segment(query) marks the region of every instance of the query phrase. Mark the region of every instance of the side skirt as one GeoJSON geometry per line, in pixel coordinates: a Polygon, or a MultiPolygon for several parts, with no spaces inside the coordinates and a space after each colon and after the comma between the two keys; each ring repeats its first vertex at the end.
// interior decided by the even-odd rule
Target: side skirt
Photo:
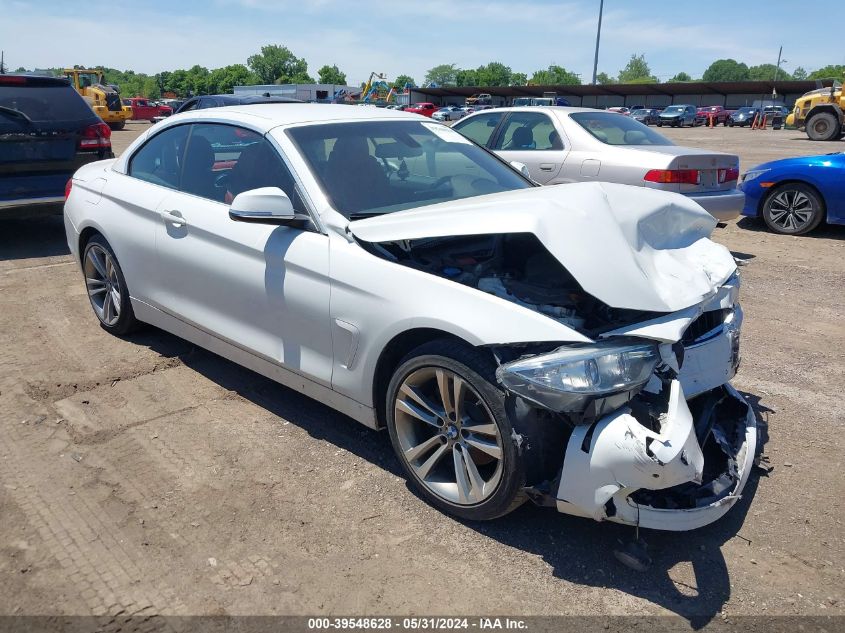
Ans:
{"type": "Polygon", "coordinates": [[[375,410],[314,381],[196,327],[132,297],[131,301],[134,313],[139,320],[159,328],[186,340],[307,396],[348,416],[372,429],[378,429],[375,410]]]}

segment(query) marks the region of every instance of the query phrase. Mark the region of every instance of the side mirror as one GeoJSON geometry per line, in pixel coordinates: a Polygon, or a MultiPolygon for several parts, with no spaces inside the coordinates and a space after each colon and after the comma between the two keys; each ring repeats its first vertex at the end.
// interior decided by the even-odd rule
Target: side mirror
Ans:
{"type": "Polygon", "coordinates": [[[531,179],[530,172],[527,166],[523,163],[515,161],[511,161],[510,164],[513,168],[519,172],[526,178],[531,179]]]}
{"type": "Polygon", "coordinates": [[[264,187],[239,193],[230,204],[229,215],[232,220],[236,221],[283,225],[310,220],[309,216],[298,214],[294,211],[293,205],[287,194],[278,187],[264,187]]]}

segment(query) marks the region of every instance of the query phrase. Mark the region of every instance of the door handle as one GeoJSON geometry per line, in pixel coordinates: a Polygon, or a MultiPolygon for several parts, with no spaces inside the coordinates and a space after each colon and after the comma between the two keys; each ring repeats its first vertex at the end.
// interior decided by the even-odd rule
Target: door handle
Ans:
{"type": "Polygon", "coordinates": [[[555,164],[549,163],[540,163],[539,167],[541,171],[552,171],[556,166],[555,164]]]}
{"type": "Polygon", "coordinates": [[[162,211],[160,214],[163,220],[168,223],[172,223],[176,228],[187,226],[187,223],[185,219],[178,211],[174,210],[175,211],[162,211]]]}

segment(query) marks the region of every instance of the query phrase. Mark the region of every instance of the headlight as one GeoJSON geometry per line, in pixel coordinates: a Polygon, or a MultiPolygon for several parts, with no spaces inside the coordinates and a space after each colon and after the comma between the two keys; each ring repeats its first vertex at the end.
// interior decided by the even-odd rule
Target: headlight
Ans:
{"type": "Polygon", "coordinates": [[[751,170],[742,175],[742,182],[750,181],[769,171],[769,169],[762,169],[758,170],[751,170]]]}
{"type": "Polygon", "coordinates": [[[621,345],[617,342],[603,342],[577,347],[562,347],[550,353],[508,363],[498,368],[496,377],[507,389],[528,400],[551,410],[568,412],[583,411],[592,400],[598,398],[639,388],[649,380],[660,357],[656,344],[640,343],[621,345]]]}

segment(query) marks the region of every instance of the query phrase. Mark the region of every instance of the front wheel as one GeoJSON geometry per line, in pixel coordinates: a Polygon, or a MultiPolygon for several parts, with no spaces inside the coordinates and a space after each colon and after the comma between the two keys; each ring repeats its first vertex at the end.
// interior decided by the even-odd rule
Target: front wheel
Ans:
{"type": "Polygon", "coordinates": [[[118,335],[127,334],[139,325],[135,317],[124,277],[113,250],[103,236],[96,235],[88,241],[83,252],[82,265],[89,301],[102,327],[111,333],[118,335]]]}
{"type": "Polygon", "coordinates": [[[116,131],[123,130],[125,127],[125,122],[121,121],[119,122],[114,122],[108,123],[109,127],[113,130],[116,131]]]}
{"type": "Polygon", "coordinates": [[[490,520],[512,511],[527,499],[523,490],[526,478],[522,454],[512,438],[514,431],[505,409],[505,394],[495,385],[493,360],[474,348],[457,345],[449,341],[434,341],[418,348],[409,354],[395,371],[387,390],[387,425],[393,447],[406,474],[427,501],[442,511],[467,520],[490,520]]]}
{"type": "Polygon", "coordinates": [[[834,114],[826,112],[822,112],[813,116],[806,124],[806,133],[811,140],[818,141],[826,141],[835,140],[839,138],[841,134],[841,129],[840,122],[834,114]]]}
{"type": "Polygon", "coordinates": [[[765,201],[762,212],[764,222],[774,232],[787,235],[801,235],[809,232],[816,228],[822,221],[825,214],[824,203],[815,189],[801,183],[787,183],[772,190],[765,201]]]}

